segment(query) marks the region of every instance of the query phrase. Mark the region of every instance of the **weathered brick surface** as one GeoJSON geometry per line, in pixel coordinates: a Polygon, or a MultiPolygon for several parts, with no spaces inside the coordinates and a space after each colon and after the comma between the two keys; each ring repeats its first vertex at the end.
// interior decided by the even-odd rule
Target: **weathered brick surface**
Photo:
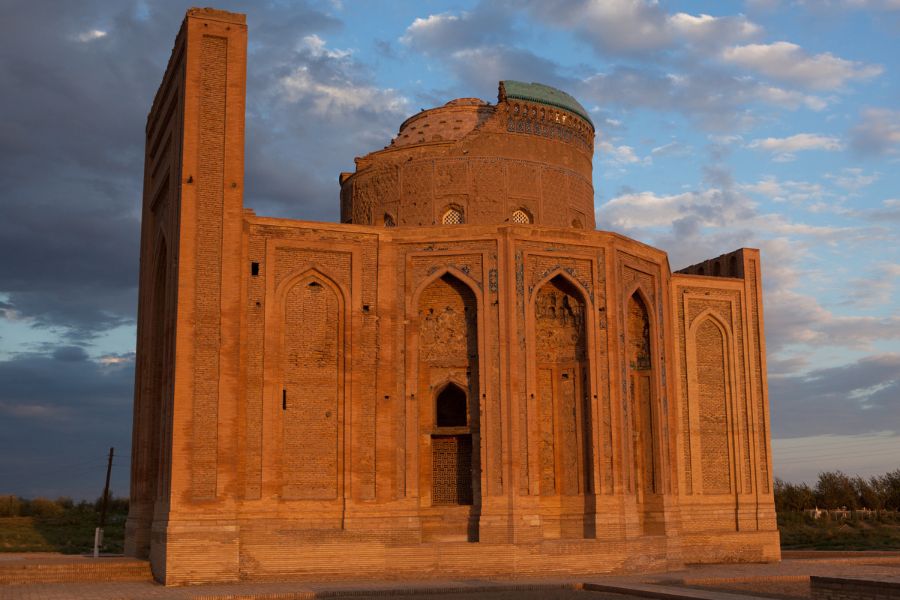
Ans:
{"type": "Polygon", "coordinates": [[[769,431],[758,250],[744,249],[673,275],[664,252],[618,235],[594,230],[591,179],[593,129],[586,120],[559,108],[501,97],[495,106],[465,98],[408,119],[392,146],[358,159],[356,174],[341,174],[342,224],[264,218],[242,209],[244,83],[246,32],[242,16],[209,9],[190,10],[148,120],[132,476],[132,507],[127,526],[128,554],[150,556],[155,578],[171,583],[277,578],[520,576],[673,568],[686,562],[771,561],[780,557],[770,483],[769,431]],[[464,405],[450,421],[439,421],[440,401],[464,405]],[[462,225],[439,225],[449,208],[461,211],[462,225]]]}

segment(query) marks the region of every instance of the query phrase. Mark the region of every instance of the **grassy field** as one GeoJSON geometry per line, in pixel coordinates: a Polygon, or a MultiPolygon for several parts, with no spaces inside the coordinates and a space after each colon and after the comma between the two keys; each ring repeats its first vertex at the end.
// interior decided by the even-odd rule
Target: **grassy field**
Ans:
{"type": "Polygon", "coordinates": [[[778,523],[781,536],[782,549],[797,550],[803,549],[814,550],[900,550],[900,520],[896,517],[883,517],[879,519],[853,519],[841,520],[824,518],[814,519],[801,513],[778,514],[778,523]]]}
{"type": "MultiPolygon", "coordinates": [[[[0,552],[58,552],[68,554],[76,554],[89,552],[93,550],[94,530],[97,524],[97,514],[93,512],[81,512],[72,510],[58,516],[26,516],[0,517],[0,552]]],[[[123,549],[124,529],[124,515],[108,515],[107,524],[104,530],[104,543],[102,551],[109,553],[121,553],[123,549]]]]}

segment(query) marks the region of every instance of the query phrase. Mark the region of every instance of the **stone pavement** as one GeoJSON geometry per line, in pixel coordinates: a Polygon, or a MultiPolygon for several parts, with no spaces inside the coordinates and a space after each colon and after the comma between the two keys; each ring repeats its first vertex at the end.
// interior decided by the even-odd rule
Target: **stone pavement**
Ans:
{"type": "MultiPolygon", "coordinates": [[[[603,577],[586,577],[570,580],[485,581],[481,580],[382,582],[371,583],[361,582],[250,582],[182,587],[164,587],[149,580],[146,575],[142,579],[134,580],[52,583],[25,583],[0,585],[0,600],[139,600],[160,598],[176,600],[302,600],[322,598],[365,600],[399,595],[408,600],[424,600],[439,597],[456,600],[626,600],[640,597],[685,600],[748,600],[752,598],[810,598],[808,576],[849,577],[894,581],[900,579],[900,552],[787,554],[781,563],[759,564],[697,565],[675,572],[603,577]]],[[[51,565],[96,564],[84,558],[54,556],[0,555],[0,575],[17,561],[51,565]]],[[[133,569],[128,559],[103,559],[113,577],[123,570],[133,569]]]]}

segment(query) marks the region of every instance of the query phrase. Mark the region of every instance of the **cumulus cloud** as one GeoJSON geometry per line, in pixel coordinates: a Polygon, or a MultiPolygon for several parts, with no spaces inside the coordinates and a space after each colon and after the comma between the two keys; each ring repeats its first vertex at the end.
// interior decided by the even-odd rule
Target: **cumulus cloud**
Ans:
{"type": "Polygon", "coordinates": [[[451,13],[440,13],[417,18],[409,25],[400,40],[404,44],[413,49],[428,54],[448,53],[463,49],[489,45],[502,44],[511,37],[512,29],[511,16],[500,3],[490,3],[482,2],[471,11],[464,11],[457,14],[451,13]]]}
{"type": "Polygon", "coordinates": [[[834,151],[843,149],[843,143],[836,137],[807,133],[802,133],[783,138],[776,138],[772,137],[754,140],[748,144],[748,148],[762,150],[774,153],[776,161],[785,162],[795,159],[795,152],[815,150],[834,151]]]}
{"type": "Polygon", "coordinates": [[[780,180],[774,176],[768,175],[754,183],[738,185],[740,190],[750,193],[757,194],[775,202],[805,203],[820,200],[825,194],[825,190],[821,184],[803,181],[787,180],[780,180]]]}
{"type": "Polygon", "coordinates": [[[840,88],[850,81],[870,79],[882,73],[884,69],[878,65],[867,65],[859,62],[842,59],[829,53],[810,55],[798,45],[789,42],[782,41],[769,44],[750,44],[742,46],[732,46],[722,51],[721,58],[726,62],[754,71],[771,78],[818,90],[831,90],[840,88]]]}
{"type": "Polygon", "coordinates": [[[293,102],[308,100],[311,104],[311,112],[318,116],[335,119],[340,118],[350,112],[367,108],[375,112],[385,112],[401,114],[408,110],[409,101],[393,89],[382,89],[367,85],[360,85],[348,79],[338,79],[330,81],[318,81],[307,65],[297,67],[293,73],[282,78],[280,82],[288,101],[293,102]]]}
{"type": "Polygon", "coordinates": [[[626,145],[616,145],[610,141],[604,140],[598,140],[595,145],[595,153],[601,161],[615,166],[622,167],[632,165],[642,165],[644,166],[652,164],[652,158],[649,156],[641,157],[636,154],[633,147],[626,145]]]}
{"type": "Polygon", "coordinates": [[[669,14],[656,2],[645,0],[532,0],[522,2],[541,20],[573,31],[600,54],[632,56],[643,55],[673,48],[679,43],[704,47],[719,46],[736,40],[752,38],[761,33],[761,28],[742,15],[717,17],[704,14],[694,15],[686,13],[669,14]]]}
{"type": "Polygon", "coordinates": [[[861,154],[872,155],[896,153],[900,144],[900,111],[882,108],[867,108],[862,111],[859,121],[850,132],[850,143],[852,148],[861,154]]]}
{"type": "Polygon", "coordinates": [[[749,108],[752,104],[759,103],[789,110],[804,108],[820,110],[826,105],[826,101],[816,96],[785,90],[743,77],[738,77],[721,69],[709,66],[677,73],[663,71],[654,66],[630,66],[618,65],[606,72],[593,74],[579,83],[576,89],[579,95],[601,106],[614,106],[627,109],[644,108],[681,113],[693,120],[699,126],[710,131],[732,131],[750,126],[756,120],[749,108]]]}

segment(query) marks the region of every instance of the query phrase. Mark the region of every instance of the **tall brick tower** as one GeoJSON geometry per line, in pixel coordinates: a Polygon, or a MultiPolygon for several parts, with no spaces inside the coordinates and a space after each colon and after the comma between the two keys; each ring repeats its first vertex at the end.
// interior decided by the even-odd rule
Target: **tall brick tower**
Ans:
{"type": "Polygon", "coordinates": [[[340,174],[340,224],[261,217],[242,209],[246,32],[244,16],[211,9],[191,9],[187,13],[147,121],[130,512],[126,527],[126,553],[150,558],[155,578],[167,584],[282,578],[516,577],[675,569],[688,562],[773,561],[780,557],[772,491],[769,422],[759,251],[745,247],[673,273],[665,251],[595,227],[591,179],[595,131],[588,112],[570,94],[539,83],[501,81],[496,104],[464,97],[409,117],[387,147],[357,159],[355,172],[340,174]]]}
{"type": "Polygon", "coordinates": [[[142,224],[137,366],[133,439],[131,508],[126,527],[126,553],[151,557],[154,574],[162,580],[173,562],[187,569],[192,561],[209,561],[203,568],[225,579],[236,577],[238,560],[234,505],[224,491],[234,487],[237,474],[234,453],[240,373],[242,215],[246,54],[247,31],[244,16],[211,9],[190,9],[181,27],[164,77],[148,116],[142,224]],[[217,548],[214,556],[195,552],[196,546],[217,548]]]}

